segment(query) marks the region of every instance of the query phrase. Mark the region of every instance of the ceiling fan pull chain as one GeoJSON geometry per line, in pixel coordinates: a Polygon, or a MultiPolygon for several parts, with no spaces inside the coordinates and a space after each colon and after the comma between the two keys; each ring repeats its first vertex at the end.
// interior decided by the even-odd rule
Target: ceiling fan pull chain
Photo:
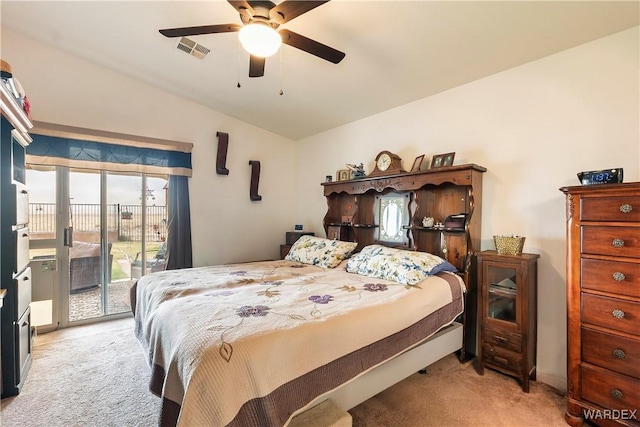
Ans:
{"type": "Polygon", "coordinates": [[[240,79],[240,44],[238,40],[237,43],[237,80],[238,80],[237,84],[237,88],[241,88],[240,79]]]}
{"type": "Polygon", "coordinates": [[[282,68],[282,64],[283,50],[281,46],[280,51],[280,58],[279,65],[280,71],[279,69],[280,75],[280,88],[279,95],[283,96],[282,81],[282,76],[283,72],[282,68]]]}

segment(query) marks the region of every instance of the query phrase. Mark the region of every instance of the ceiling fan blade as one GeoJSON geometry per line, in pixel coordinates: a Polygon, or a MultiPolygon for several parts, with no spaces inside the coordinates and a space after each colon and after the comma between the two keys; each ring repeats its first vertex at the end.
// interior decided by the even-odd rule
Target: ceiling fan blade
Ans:
{"type": "Polygon", "coordinates": [[[252,18],[255,13],[253,8],[248,1],[244,0],[228,0],[228,4],[229,3],[239,12],[241,16],[241,20],[246,23],[252,18]]]}
{"type": "Polygon", "coordinates": [[[323,44],[286,29],[282,29],[278,31],[282,38],[282,42],[291,46],[299,49],[335,64],[339,63],[346,55],[346,54],[323,44]]]}
{"type": "Polygon", "coordinates": [[[265,62],[266,58],[258,57],[250,54],[249,73],[249,77],[262,77],[264,74],[265,62]]]}
{"type": "Polygon", "coordinates": [[[212,25],[189,27],[166,29],[158,30],[161,34],[167,37],[180,37],[216,33],[235,32],[239,31],[242,26],[238,24],[219,24],[217,25],[212,25]]]}
{"type": "Polygon", "coordinates": [[[329,1],[330,0],[318,1],[309,1],[305,0],[301,1],[297,0],[286,0],[271,9],[269,15],[270,20],[278,24],[283,24],[317,7],[329,1]]]}

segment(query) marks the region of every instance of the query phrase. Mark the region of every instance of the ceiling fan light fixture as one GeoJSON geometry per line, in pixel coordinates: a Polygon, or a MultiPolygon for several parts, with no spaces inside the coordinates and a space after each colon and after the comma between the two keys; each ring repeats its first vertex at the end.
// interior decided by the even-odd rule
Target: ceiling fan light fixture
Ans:
{"type": "Polygon", "coordinates": [[[242,27],[239,32],[239,39],[244,49],[252,55],[265,58],[271,56],[276,53],[282,44],[282,40],[280,35],[277,31],[267,24],[262,22],[253,22],[242,27]]]}

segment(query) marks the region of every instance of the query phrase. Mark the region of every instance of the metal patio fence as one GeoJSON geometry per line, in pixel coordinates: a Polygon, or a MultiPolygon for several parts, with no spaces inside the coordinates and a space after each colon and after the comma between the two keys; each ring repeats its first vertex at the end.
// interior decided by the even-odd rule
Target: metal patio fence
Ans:
{"type": "MultiPolygon", "coordinates": [[[[143,209],[141,205],[109,204],[107,208],[107,227],[110,234],[115,233],[120,241],[141,241],[144,232],[147,241],[165,241],[167,232],[167,213],[166,206],[146,206],[146,230],[142,230],[143,209]]],[[[71,204],[69,221],[75,232],[100,233],[100,204],[71,204]]],[[[56,205],[52,203],[29,203],[29,232],[36,234],[50,234],[55,235],[56,221],[56,205]]]]}

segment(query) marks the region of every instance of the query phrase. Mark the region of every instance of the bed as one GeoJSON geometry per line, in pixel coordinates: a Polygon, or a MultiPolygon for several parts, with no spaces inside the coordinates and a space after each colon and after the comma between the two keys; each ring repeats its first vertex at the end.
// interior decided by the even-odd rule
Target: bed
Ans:
{"type": "Polygon", "coordinates": [[[285,259],[158,272],[143,276],[134,286],[132,297],[137,336],[145,352],[151,371],[150,390],[162,398],[160,425],[263,426],[283,426],[290,422],[293,416],[330,398],[342,409],[347,410],[436,360],[462,347],[462,326],[454,321],[463,311],[465,285],[451,264],[435,255],[371,245],[350,257],[357,244],[304,235],[293,246],[285,259]]]}

